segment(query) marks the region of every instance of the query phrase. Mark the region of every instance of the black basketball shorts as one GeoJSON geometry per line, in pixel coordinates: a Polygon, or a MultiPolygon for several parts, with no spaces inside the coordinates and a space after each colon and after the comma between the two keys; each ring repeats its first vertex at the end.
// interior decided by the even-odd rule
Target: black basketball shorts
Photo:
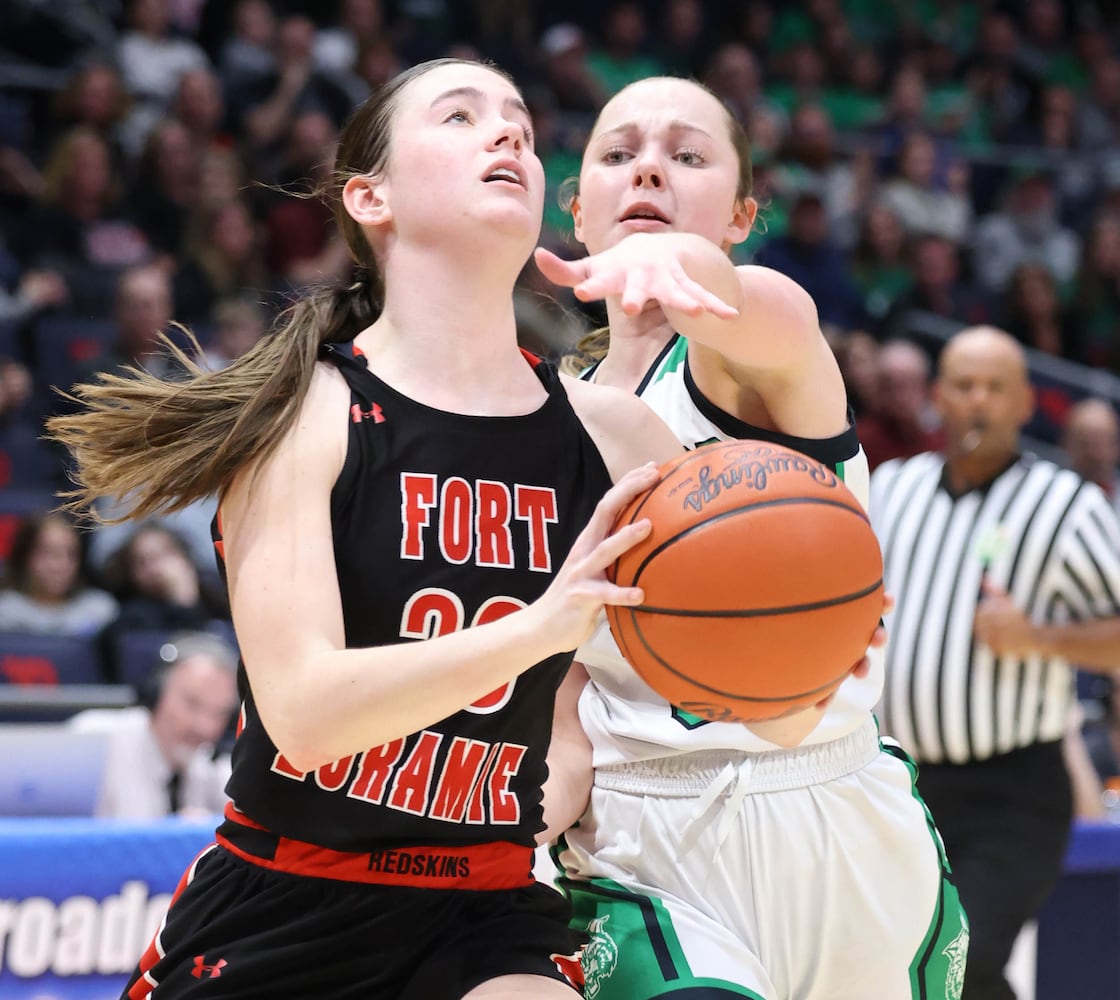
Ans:
{"type": "Polygon", "coordinates": [[[201,854],[184,875],[164,921],[125,990],[121,1000],[162,1000],[166,998],[261,1000],[456,1000],[479,983],[506,974],[534,974],[569,983],[577,996],[581,979],[577,954],[585,938],[568,927],[570,908],[566,898],[539,882],[512,889],[486,890],[417,888],[409,886],[363,884],[267,870],[214,844],[201,854]]]}

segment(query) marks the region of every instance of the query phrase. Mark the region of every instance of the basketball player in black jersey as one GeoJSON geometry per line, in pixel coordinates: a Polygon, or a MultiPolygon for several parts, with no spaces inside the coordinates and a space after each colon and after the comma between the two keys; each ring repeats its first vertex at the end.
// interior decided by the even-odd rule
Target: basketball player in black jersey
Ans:
{"type": "Polygon", "coordinates": [[[363,276],[349,288],[319,292],[297,303],[275,335],[228,369],[167,384],[142,373],[78,389],[84,411],[52,423],[52,432],[76,453],[80,504],[102,494],[129,496],[138,515],[219,492],[215,539],[241,647],[241,711],[227,814],[214,843],[187,870],[165,919],[125,991],[125,997],[276,997],[417,1000],[571,997],[580,982],[578,933],[569,930],[567,903],[530,875],[554,702],[574,649],[588,636],[604,603],[636,604],[641,591],[610,585],[604,570],[649,529],[645,522],[608,534],[616,512],[657,477],[653,465],[680,452],[673,434],[630,394],[565,379],[517,349],[511,290],[539,235],[544,184],[524,103],[508,77],[478,64],[441,60],[408,70],[359,108],[342,132],[334,173],[337,218],[363,276]]]}

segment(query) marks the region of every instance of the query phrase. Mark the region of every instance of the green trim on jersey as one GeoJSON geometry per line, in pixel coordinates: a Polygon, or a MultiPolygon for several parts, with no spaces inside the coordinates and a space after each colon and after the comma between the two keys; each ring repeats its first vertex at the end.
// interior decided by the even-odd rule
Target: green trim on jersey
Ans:
{"type": "Polygon", "coordinates": [[[729,997],[743,997],[752,1000],[770,1000],[747,988],[724,980],[694,976],[685,957],[669,913],[660,899],[631,892],[610,879],[593,879],[588,882],[560,878],[557,883],[573,902],[571,926],[587,933],[590,939],[580,956],[585,978],[584,995],[587,1000],[651,1000],[701,988],[718,990],[729,997]]]}
{"type": "Polygon", "coordinates": [[[935,910],[925,937],[910,967],[911,1000],[961,1000],[969,938],[968,920],[951,877],[951,870],[943,842],[929,811],[917,788],[918,768],[912,758],[899,746],[880,742],[881,749],[905,764],[911,775],[913,797],[922,805],[931,836],[937,848],[942,871],[941,885],[935,910]]]}
{"type": "Polygon", "coordinates": [[[676,333],[676,340],[673,346],[660,365],[654,377],[650,380],[650,384],[654,383],[680,368],[687,361],[688,339],[676,333]]]}

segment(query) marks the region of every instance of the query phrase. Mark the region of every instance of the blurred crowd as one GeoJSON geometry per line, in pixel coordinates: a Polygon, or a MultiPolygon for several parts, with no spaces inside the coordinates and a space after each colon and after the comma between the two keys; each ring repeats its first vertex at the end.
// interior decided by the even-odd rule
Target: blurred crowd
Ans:
{"type": "MultiPolygon", "coordinates": [[[[549,186],[542,242],[568,257],[579,253],[563,203],[597,108],[627,82],[660,73],[701,79],[745,125],[751,141],[759,221],[740,258],[784,271],[809,290],[842,365],[871,463],[940,446],[928,392],[935,353],[912,334],[915,314],[953,325],[992,323],[1009,331],[1035,353],[1084,367],[1086,392],[1090,369],[1120,374],[1120,8],[1105,0],[665,0],[650,2],[501,0],[6,0],[0,16],[0,555],[5,564],[0,629],[93,637],[103,680],[119,680],[129,633],[209,629],[229,622],[209,545],[210,504],[150,523],[85,529],[49,510],[66,482],[66,461],[40,441],[43,418],[70,405],[55,389],[128,364],[161,371],[171,363],[155,337],[161,329],[190,351],[197,341],[203,365],[226,366],[262,338],[285,303],[311,284],[348,280],[351,263],[314,188],[330,165],[340,124],[371,90],[410,64],[442,54],[491,59],[512,74],[527,97],[549,186]]],[[[519,289],[518,317],[525,346],[558,359],[601,321],[600,313],[549,287],[530,264],[519,289]]],[[[1119,436],[1112,401],[1092,400],[1089,407],[1057,406],[1071,460],[1114,495],[1119,436]]]]}

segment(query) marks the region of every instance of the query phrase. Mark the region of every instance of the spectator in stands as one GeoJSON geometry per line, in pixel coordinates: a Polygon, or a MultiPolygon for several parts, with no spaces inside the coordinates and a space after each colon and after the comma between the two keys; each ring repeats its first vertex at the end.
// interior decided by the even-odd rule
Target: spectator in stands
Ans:
{"type": "Polygon", "coordinates": [[[72,309],[79,314],[102,315],[109,309],[116,281],[122,270],[150,260],[151,245],[131,215],[123,187],[123,178],[114,172],[109,149],[102,137],[88,126],[80,126],[64,134],[53,147],[43,171],[44,186],[41,203],[21,223],[8,229],[12,248],[25,268],[54,270],[65,279],[72,309]]]}
{"type": "Polygon", "coordinates": [[[587,41],[584,32],[575,24],[565,22],[551,25],[542,35],[540,45],[544,60],[543,73],[545,82],[555,97],[558,112],[586,117],[586,124],[589,129],[591,116],[605,103],[607,95],[600,81],[589,69],[587,41]]]}
{"type": "Polygon", "coordinates": [[[406,66],[389,37],[383,37],[364,46],[358,54],[356,73],[364,85],[367,93],[384,85],[406,66]]]}
{"type": "MultiPolygon", "coordinates": [[[[166,524],[158,521],[146,521],[137,526],[130,526],[128,540],[107,560],[103,573],[104,579],[121,602],[121,613],[114,625],[115,631],[140,630],[149,631],[202,630],[214,621],[229,621],[229,610],[221,591],[204,575],[185,539],[166,524]]],[[[214,561],[211,542],[210,563],[214,561]]]]}
{"type": "Polygon", "coordinates": [[[1078,339],[1072,316],[1061,300],[1056,282],[1050,270],[1043,263],[1027,261],[1019,265],[1014,272],[1004,297],[1003,327],[1027,347],[1058,357],[1073,358],[1078,339]]]}
{"type": "Polygon", "coordinates": [[[846,251],[856,243],[859,223],[865,204],[877,187],[873,161],[870,155],[842,156],[832,121],[827,111],[819,104],[805,104],[796,109],[790,119],[789,130],[781,159],[784,169],[794,184],[810,183],[820,192],[825,208],[830,239],[839,247],[846,251]]]}
{"type": "Polygon", "coordinates": [[[31,374],[25,365],[10,358],[0,357],[0,429],[23,416],[23,411],[32,394],[31,374]]]}
{"type": "Polygon", "coordinates": [[[937,317],[970,324],[988,322],[993,316],[993,305],[984,293],[961,276],[960,248],[942,235],[929,234],[916,238],[911,247],[914,283],[912,287],[896,299],[882,325],[883,337],[908,336],[908,314],[913,311],[930,313],[937,317]]]}
{"type": "Polygon", "coordinates": [[[876,356],[877,366],[874,397],[868,411],[860,415],[858,423],[859,436],[871,470],[891,458],[907,458],[928,451],[938,451],[944,446],[944,437],[932,402],[930,361],[924,350],[908,340],[892,340],[882,345],[876,356]]]}
{"type": "Polygon", "coordinates": [[[187,324],[210,324],[213,308],[220,299],[243,293],[250,293],[260,298],[269,296],[270,289],[276,286],[265,264],[262,235],[245,202],[237,198],[224,203],[198,208],[191,216],[187,227],[182,262],[173,279],[175,318],[187,324]]]}
{"type": "MultiPolygon", "coordinates": [[[[144,521],[139,526],[129,525],[126,541],[107,560],[103,572],[105,583],[120,602],[120,613],[103,634],[105,657],[111,673],[119,677],[121,669],[122,641],[127,634],[137,632],[170,634],[180,630],[203,631],[221,627],[230,620],[229,606],[217,579],[211,542],[210,573],[204,573],[184,538],[170,524],[182,525],[185,519],[180,515],[177,520],[155,519],[144,521]]],[[[190,510],[198,524],[190,526],[201,529],[201,517],[215,509],[217,505],[200,502],[191,506],[190,510]]]]}
{"type": "Polygon", "coordinates": [[[223,42],[217,58],[218,69],[225,95],[234,95],[247,83],[266,77],[274,71],[276,66],[275,44],[278,25],[276,14],[268,0],[238,0],[233,6],[231,32],[223,42]]]}
{"type": "Polygon", "coordinates": [[[601,24],[602,44],[592,49],[587,58],[588,70],[597,81],[603,93],[609,97],[636,80],[663,74],[665,69],[658,60],[649,53],[646,14],[642,4],[629,0],[620,0],[607,5],[601,24]]]}
{"type": "Polygon", "coordinates": [[[734,37],[745,44],[764,63],[768,63],[776,54],[773,43],[775,20],[774,0],[754,0],[754,2],[739,5],[732,13],[730,26],[734,37]]]}
{"type": "Polygon", "coordinates": [[[766,88],[768,94],[788,115],[792,115],[795,109],[804,104],[822,103],[826,97],[827,69],[824,60],[815,43],[799,42],[790,47],[778,64],[780,71],[774,74],[778,79],[766,88]]]}
{"type": "Polygon", "coordinates": [[[861,220],[857,241],[850,258],[853,277],[861,292],[864,314],[873,327],[880,325],[895,301],[913,285],[913,277],[909,259],[906,233],[896,212],[880,199],[876,199],[868,207],[861,220]]]}
{"type": "Polygon", "coordinates": [[[269,313],[259,300],[248,295],[242,295],[225,299],[217,304],[212,313],[214,332],[212,341],[203,351],[203,366],[216,370],[226,367],[253,347],[267,332],[269,321],[269,313]]]}
{"type": "MultiPolygon", "coordinates": [[[[273,198],[265,210],[264,219],[267,251],[266,262],[270,271],[292,287],[302,287],[310,283],[342,278],[350,272],[350,261],[342,242],[333,231],[331,208],[321,197],[296,198],[285,196],[273,198]]],[[[278,183],[290,190],[302,192],[320,186],[329,170],[338,133],[334,123],[321,112],[313,111],[299,115],[292,125],[276,168],[278,183]]]]}
{"type": "Polygon", "coordinates": [[[1062,443],[1070,467],[1087,480],[1097,484],[1109,498],[1116,509],[1120,512],[1120,421],[1114,406],[1104,399],[1091,397],[1075,403],[1069,410],[1063,432],[1062,443]]]}
{"type": "Polygon", "coordinates": [[[1088,232],[1087,243],[1074,280],[1071,306],[1078,335],[1074,357],[1080,363],[1108,369],[1120,374],[1120,214],[1109,212],[1096,218],[1088,232]]]}
{"type": "Polygon", "coordinates": [[[1111,51],[1090,66],[1090,92],[1083,98],[1079,111],[1079,134],[1083,148],[1096,151],[1114,151],[1120,136],[1120,57],[1111,51]]]}
{"type": "Polygon", "coordinates": [[[171,261],[184,247],[188,219],[199,197],[200,156],[202,148],[183,123],[173,118],[160,122],[149,132],[139,161],[130,197],[135,218],[155,251],[171,261]]]}
{"type": "Polygon", "coordinates": [[[363,47],[382,38],[385,30],[385,20],[383,6],[380,0],[336,0],[337,13],[333,23],[317,31],[314,46],[314,55],[317,66],[338,74],[353,72],[357,67],[358,54],[363,47]]]}
{"type": "Polygon", "coordinates": [[[96,131],[108,146],[113,164],[117,171],[124,171],[128,159],[123,148],[122,129],[130,109],[131,101],[118,68],[108,62],[90,59],[75,70],[55,99],[48,133],[49,137],[48,147],[63,133],[74,127],[85,126],[96,131]]]}
{"type": "Polygon", "coordinates": [[[991,293],[1003,293],[1017,266],[1027,261],[1036,261],[1045,265],[1059,283],[1065,284],[1075,277],[1080,253],[1080,242],[1077,235],[1060,224],[1052,174],[1043,170],[1027,169],[1013,178],[1003,208],[988,215],[978,222],[975,231],[974,268],[979,283],[991,293]]]}
{"type": "Polygon", "coordinates": [[[199,196],[196,202],[196,208],[213,207],[239,198],[255,206],[259,200],[259,193],[251,186],[246,166],[238,150],[234,148],[212,148],[202,153],[199,163],[199,196]]]}
{"type": "Polygon", "coordinates": [[[842,69],[841,82],[830,102],[834,127],[847,130],[863,130],[882,120],[884,109],[883,83],[885,72],[883,59],[873,45],[856,43],[849,53],[846,64],[842,69]]]}
{"type": "Polygon", "coordinates": [[[907,136],[916,131],[923,132],[929,127],[926,108],[928,95],[926,81],[919,65],[909,62],[899,67],[890,82],[882,117],[870,126],[868,131],[878,142],[880,153],[888,159],[897,156],[907,136]]]}
{"type": "Polygon", "coordinates": [[[116,370],[126,365],[137,366],[153,371],[166,371],[169,365],[167,357],[162,353],[158,337],[159,333],[168,331],[173,317],[172,286],[165,269],[154,265],[141,265],[126,270],[117,282],[113,312],[116,326],[115,336],[108,351],[88,362],[85,370],[74,373],[74,380],[82,380],[89,374],[116,370]]]}
{"type": "Polygon", "coordinates": [[[269,154],[283,141],[296,118],[308,112],[318,112],[325,115],[337,129],[354,107],[352,97],[335,76],[315,66],[313,50],[316,29],[312,21],[305,16],[293,15],[283,19],[279,28],[276,47],[276,68],[260,77],[247,79],[240,84],[237,91],[227,91],[227,97],[233,104],[231,111],[251,150],[258,154],[269,154]]]}
{"type": "Polygon", "coordinates": [[[171,35],[170,0],[130,0],[127,12],[127,27],[120,37],[116,55],[125,83],[134,103],[127,126],[129,150],[134,155],[140,150],[148,132],[171,108],[181,77],[190,70],[208,67],[209,62],[205,52],[192,40],[171,35]]]}
{"type": "Polygon", "coordinates": [[[200,155],[212,148],[227,148],[234,144],[234,138],[228,131],[225,99],[220,77],[209,67],[190,70],[181,76],[173,107],[174,116],[187,129],[194,147],[200,155]]]}
{"type": "Polygon", "coordinates": [[[49,270],[29,270],[21,271],[16,264],[14,268],[18,275],[10,288],[0,285],[0,323],[20,324],[33,319],[42,312],[53,307],[63,305],[68,301],[69,291],[65,280],[57,272],[49,270]]]}
{"type": "Polygon", "coordinates": [[[960,74],[959,53],[954,47],[948,30],[943,25],[931,32],[927,32],[921,41],[918,57],[926,85],[926,117],[930,128],[938,135],[958,137],[966,140],[974,138],[977,120],[972,96],[960,74]]]}
{"type": "MultiPolygon", "coordinates": [[[[757,57],[748,46],[739,42],[727,42],[714,51],[707,68],[704,82],[723,103],[740,124],[747,126],[756,107],[768,107],[779,117],[784,131],[788,119],[784,111],[768,99],[762,86],[762,73],[757,57]]],[[[752,154],[757,155],[758,141],[755,132],[751,131],[752,154]]]]}
{"type": "Polygon", "coordinates": [[[972,229],[972,208],[967,192],[967,171],[960,162],[953,163],[946,171],[944,183],[937,177],[937,148],[929,133],[916,129],[905,136],[899,149],[897,174],[883,183],[881,196],[885,203],[896,212],[910,237],[929,234],[939,235],[959,244],[965,242],[972,229]]]}
{"type": "Polygon", "coordinates": [[[1012,16],[1002,7],[989,7],[982,16],[976,43],[966,60],[964,74],[976,107],[983,109],[984,125],[983,138],[1002,142],[1024,119],[1029,112],[1035,93],[1034,83],[1018,63],[1019,33],[1012,16]]]}
{"type": "Polygon", "coordinates": [[[95,636],[116,619],[119,610],[117,601],[108,593],[88,585],[85,569],[85,538],[70,518],[58,513],[45,513],[26,518],[17,529],[5,569],[5,586],[0,592],[0,630],[82,636],[95,636]]]}
{"type": "Polygon", "coordinates": [[[207,815],[221,812],[227,800],[224,789],[230,773],[230,758],[216,749],[237,708],[237,654],[226,642],[209,634],[189,633],[172,637],[165,649],[170,659],[154,665],[152,673],[140,692],[140,706],[124,709],[91,709],[76,714],[67,724],[76,731],[104,733],[108,746],[96,816],[123,819],[153,819],[173,815],[207,815]]]}
{"type": "Polygon", "coordinates": [[[796,193],[789,215],[788,232],[783,236],[768,240],[758,253],[756,259],[758,264],[778,270],[804,287],[815,301],[821,323],[849,329],[858,324],[862,314],[859,292],[851,273],[847,258],[830,239],[824,203],[820,192],[810,184],[806,184],[796,193]]]}
{"type": "Polygon", "coordinates": [[[668,0],[662,11],[658,43],[655,49],[655,57],[666,74],[696,79],[701,77],[705,69],[705,63],[713,47],[706,5],[698,0],[668,0]]]}
{"type": "Polygon", "coordinates": [[[1092,217],[1099,194],[1100,179],[1093,165],[1083,156],[1078,155],[1080,143],[1078,128],[1077,95],[1069,86],[1051,85],[1042,91],[1037,125],[1025,133],[1028,143],[1040,150],[1053,171],[1053,183],[1059,218],[1065,225],[1078,230],[1084,229],[1092,217]]]}
{"type": "Polygon", "coordinates": [[[862,329],[848,332],[826,331],[841,370],[850,406],[859,420],[873,411],[877,391],[879,342],[870,334],[862,329]]]}

